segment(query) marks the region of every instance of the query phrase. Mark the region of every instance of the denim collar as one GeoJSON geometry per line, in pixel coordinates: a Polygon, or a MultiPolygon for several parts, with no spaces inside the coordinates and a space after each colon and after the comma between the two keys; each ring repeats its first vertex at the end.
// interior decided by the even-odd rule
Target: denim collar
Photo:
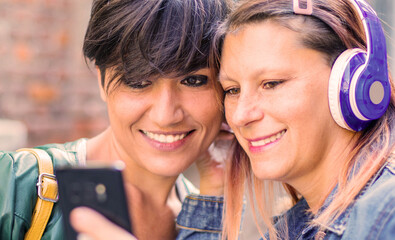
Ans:
{"type": "MultiPolygon", "coordinates": [[[[366,192],[372,185],[382,174],[385,168],[387,168],[394,172],[395,172],[395,162],[390,160],[386,162],[374,176],[369,180],[365,186],[361,191],[356,197],[353,203],[349,205],[345,211],[331,224],[328,226],[323,226],[326,230],[330,231],[338,235],[343,235],[344,231],[345,231],[347,222],[349,218],[350,213],[354,205],[355,201],[362,197],[366,192]]],[[[319,211],[320,212],[321,212],[327,208],[332,201],[337,191],[338,186],[336,184],[336,186],[329,195],[325,202],[323,206],[319,211]]],[[[394,159],[393,153],[390,157],[390,159],[394,159]]]]}
{"type": "MultiPolygon", "coordinates": [[[[313,218],[313,216],[308,212],[309,208],[306,199],[302,198],[291,208],[284,213],[278,216],[273,217],[273,222],[275,223],[275,227],[278,231],[284,226],[286,221],[288,229],[288,239],[297,239],[303,234],[304,230],[308,225],[313,218]]],[[[267,232],[265,235],[265,239],[269,239],[269,235],[267,232]]]]}
{"type": "MultiPolygon", "coordinates": [[[[300,235],[303,239],[313,239],[319,229],[315,227],[309,226],[309,224],[314,218],[314,216],[310,214],[308,205],[306,200],[303,198],[285,213],[273,218],[277,229],[284,223],[285,218],[288,225],[289,232],[288,233],[290,239],[300,239],[300,235]]],[[[326,231],[330,231],[339,236],[343,235],[343,234],[346,229],[347,222],[354,204],[355,203],[351,203],[347,208],[333,223],[328,226],[322,226],[326,231]]],[[[356,196],[356,200],[362,197],[371,186],[383,173],[384,169],[388,169],[395,174],[395,156],[391,154],[390,159],[394,160],[387,161],[380,169],[368,182],[358,195],[356,196]]],[[[327,208],[332,201],[337,191],[338,187],[339,186],[335,186],[325,201],[324,204],[318,212],[321,212],[327,208]]],[[[268,239],[268,233],[264,236],[268,239]]]]}

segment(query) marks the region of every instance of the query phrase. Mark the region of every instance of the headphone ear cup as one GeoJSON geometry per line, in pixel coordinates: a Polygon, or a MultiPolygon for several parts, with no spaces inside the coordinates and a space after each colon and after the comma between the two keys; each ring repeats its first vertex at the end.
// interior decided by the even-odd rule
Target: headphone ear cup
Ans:
{"type": "MultiPolygon", "coordinates": [[[[330,110],[332,117],[339,126],[348,130],[354,131],[347,123],[344,114],[345,112],[349,117],[352,113],[349,112],[349,109],[345,109],[342,105],[340,98],[341,98],[341,91],[349,91],[349,87],[352,76],[355,71],[351,70],[350,62],[354,59],[356,55],[361,54],[366,54],[366,52],[361,49],[355,48],[353,49],[349,49],[340,54],[334,63],[331,72],[329,80],[328,89],[328,98],[330,110]],[[347,86],[345,89],[343,85],[347,86]]],[[[359,66],[353,66],[354,68],[359,66]]]]}

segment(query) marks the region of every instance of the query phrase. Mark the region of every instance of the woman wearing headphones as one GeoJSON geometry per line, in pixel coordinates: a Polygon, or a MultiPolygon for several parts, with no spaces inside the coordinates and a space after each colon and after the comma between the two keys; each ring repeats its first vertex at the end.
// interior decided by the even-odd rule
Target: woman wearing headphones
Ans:
{"type": "Polygon", "coordinates": [[[395,234],[395,160],[393,155],[395,140],[395,115],[393,85],[388,73],[385,39],[379,20],[369,5],[364,0],[310,0],[306,1],[276,0],[253,0],[243,2],[229,17],[224,26],[221,58],[220,82],[225,92],[225,106],[226,118],[242,148],[231,164],[225,194],[226,203],[225,232],[224,237],[236,240],[240,227],[243,188],[245,179],[254,192],[260,214],[269,230],[265,238],[278,239],[393,239],[395,234]],[[291,209],[273,218],[272,212],[281,201],[275,198],[276,183],[280,182],[293,202],[291,209]]]}

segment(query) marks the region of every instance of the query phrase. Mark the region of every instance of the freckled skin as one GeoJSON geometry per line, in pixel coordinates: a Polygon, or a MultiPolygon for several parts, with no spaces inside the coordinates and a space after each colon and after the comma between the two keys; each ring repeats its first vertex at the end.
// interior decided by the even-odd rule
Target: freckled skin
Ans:
{"type": "Polygon", "coordinates": [[[328,102],[328,83],[331,69],[322,53],[305,47],[300,43],[299,34],[270,21],[243,25],[238,31],[230,33],[225,38],[221,62],[220,82],[226,92],[225,101],[226,118],[241,145],[246,151],[250,159],[254,173],[258,178],[282,181],[294,186],[298,191],[307,195],[317,193],[327,186],[333,177],[328,175],[330,169],[336,169],[331,173],[337,173],[340,165],[332,159],[337,159],[339,152],[343,152],[346,145],[350,143],[352,133],[339,127],[331,117],[328,102]],[[285,131],[284,135],[273,143],[257,147],[251,147],[251,140],[264,138],[285,131]]]}

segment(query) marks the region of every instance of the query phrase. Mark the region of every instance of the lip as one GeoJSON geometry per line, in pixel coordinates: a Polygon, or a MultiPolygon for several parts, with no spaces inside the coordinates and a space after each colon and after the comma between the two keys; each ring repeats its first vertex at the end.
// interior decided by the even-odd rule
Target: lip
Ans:
{"type": "Polygon", "coordinates": [[[280,131],[270,135],[253,139],[245,139],[248,141],[248,145],[249,149],[252,153],[258,153],[268,149],[268,148],[272,147],[278,143],[283,137],[286,133],[287,131],[288,130],[284,129],[280,131]],[[276,139],[269,142],[268,143],[260,144],[257,147],[256,142],[271,139],[269,138],[276,137],[276,136],[278,137],[276,139]],[[281,136],[277,136],[278,135],[280,135],[281,133],[281,136]],[[255,143],[253,146],[253,142],[255,143]]]}
{"type": "Polygon", "coordinates": [[[195,131],[196,130],[188,131],[167,132],[159,131],[145,131],[155,134],[171,135],[175,135],[186,134],[184,138],[171,143],[167,143],[161,142],[158,141],[148,137],[147,135],[143,133],[143,130],[139,130],[140,133],[143,137],[148,143],[150,145],[154,148],[160,151],[174,151],[180,148],[185,145],[188,140],[189,140],[195,131]]]}

